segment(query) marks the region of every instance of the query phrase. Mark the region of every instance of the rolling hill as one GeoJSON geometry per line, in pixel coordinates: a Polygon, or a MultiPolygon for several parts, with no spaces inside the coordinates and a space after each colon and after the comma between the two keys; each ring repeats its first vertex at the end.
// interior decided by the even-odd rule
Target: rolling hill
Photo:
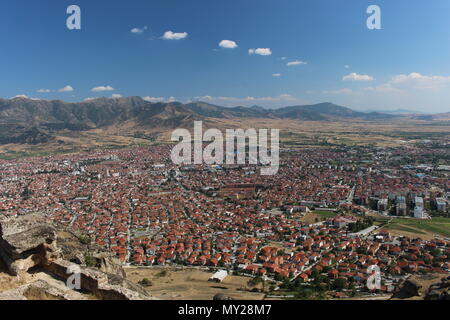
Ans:
{"type": "Polygon", "coordinates": [[[178,102],[156,103],[149,102],[139,97],[126,97],[122,98],[100,98],[77,103],[71,103],[58,100],[36,100],[24,98],[0,99],[0,144],[18,143],[37,144],[49,141],[59,132],[63,131],[80,132],[104,128],[119,127],[126,125],[134,130],[165,130],[184,127],[192,127],[192,120],[225,119],[244,120],[248,118],[275,119],[289,119],[307,121],[348,121],[352,119],[365,120],[394,119],[394,115],[373,112],[369,113],[358,112],[348,108],[330,103],[323,103],[312,105],[292,106],[269,110],[258,106],[248,107],[239,106],[235,107],[224,107],[202,102],[195,102],[184,104],[178,102]]]}

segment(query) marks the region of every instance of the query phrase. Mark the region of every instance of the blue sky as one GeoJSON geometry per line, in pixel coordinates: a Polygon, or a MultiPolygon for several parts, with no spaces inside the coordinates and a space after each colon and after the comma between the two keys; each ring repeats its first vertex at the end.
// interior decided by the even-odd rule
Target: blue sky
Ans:
{"type": "Polygon", "coordinates": [[[361,110],[375,109],[380,110],[404,108],[429,112],[450,112],[450,0],[398,0],[327,0],[133,0],[121,1],[91,0],[2,0],[0,6],[0,97],[9,98],[22,94],[32,98],[77,101],[104,96],[141,96],[152,101],[175,99],[181,101],[201,100],[226,106],[245,105],[258,105],[273,107],[329,101],[361,110]],[[66,8],[73,3],[81,8],[82,30],[68,30],[66,26],[66,8]],[[372,4],[380,6],[382,30],[368,30],[366,8],[372,4]],[[227,47],[219,47],[221,40],[230,40],[227,47]]]}

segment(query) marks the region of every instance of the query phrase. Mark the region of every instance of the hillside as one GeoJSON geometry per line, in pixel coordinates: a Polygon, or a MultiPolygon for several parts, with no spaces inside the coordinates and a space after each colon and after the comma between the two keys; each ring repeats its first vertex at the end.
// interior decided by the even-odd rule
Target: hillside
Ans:
{"type": "Polygon", "coordinates": [[[48,142],[54,138],[57,132],[64,131],[82,132],[94,129],[118,126],[132,122],[136,128],[173,128],[183,126],[189,121],[202,119],[203,118],[179,103],[150,103],[138,97],[128,97],[130,98],[110,99],[103,98],[77,103],[69,103],[57,100],[52,101],[17,98],[9,100],[0,99],[0,144],[17,143],[35,144],[48,142]]]}
{"type": "Polygon", "coordinates": [[[348,108],[326,103],[316,105],[287,107],[275,110],[268,110],[258,107],[245,107],[241,106],[230,108],[223,107],[201,102],[182,104],[178,102],[162,103],[153,103],[146,101],[139,97],[128,97],[115,99],[100,98],[78,103],[69,103],[62,101],[35,100],[23,98],[5,99],[0,99],[0,144],[19,143],[34,144],[45,143],[54,138],[56,132],[64,130],[73,131],[86,131],[94,129],[118,126],[128,124],[137,129],[171,129],[181,127],[191,126],[193,120],[205,120],[209,118],[224,119],[248,118],[281,119],[285,118],[312,121],[321,121],[339,118],[346,119],[350,118],[369,119],[373,115],[354,111],[348,108]]]}
{"type": "Polygon", "coordinates": [[[112,300],[155,300],[143,287],[128,280],[120,262],[109,252],[103,251],[100,247],[90,243],[90,239],[83,235],[77,235],[69,230],[65,230],[56,223],[50,223],[43,213],[37,213],[14,217],[0,217],[0,300],[85,300],[89,299],[112,300]],[[73,289],[67,286],[71,280],[70,276],[78,272],[80,277],[79,288],[73,289]]]}
{"type": "MultiPolygon", "coordinates": [[[[203,120],[206,126],[213,124],[220,127],[232,123],[236,125],[256,119],[264,122],[279,121],[339,122],[344,123],[365,121],[410,120],[410,117],[373,112],[367,113],[357,111],[328,102],[312,105],[301,105],[284,107],[277,109],[266,109],[257,106],[249,107],[240,106],[232,107],[224,107],[203,102],[193,102],[185,104],[178,102],[166,102],[151,103],[139,97],[124,97],[122,98],[101,98],[75,103],[71,103],[58,100],[36,100],[24,98],[0,99],[0,145],[16,144],[37,145],[48,143],[64,144],[69,140],[78,139],[85,133],[91,136],[97,136],[103,134],[110,137],[108,143],[118,141],[116,137],[129,137],[151,139],[159,134],[164,134],[176,128],[191,128],[194,120],[203,120]]],[[[444,114],[426,118],[417,120],[427,120],[431,121],[445,119],[449,115],[444,114]]]]}

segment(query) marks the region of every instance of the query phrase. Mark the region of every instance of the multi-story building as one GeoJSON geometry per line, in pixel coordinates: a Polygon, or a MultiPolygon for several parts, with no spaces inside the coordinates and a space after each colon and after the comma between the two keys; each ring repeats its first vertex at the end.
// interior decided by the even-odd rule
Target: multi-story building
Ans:
{"type": "Polygon", "coordinates": [[[406,214],[406,201],[405,197],[401,196],[398,196],[396,200],[396,215],[399,216],[405,216],[406,214]]]}
{"type": "Polygon", "coordinates": [[[421,219],[424,218],[424,207],[423,198],[421,197],[415,197],[415,200],[414,217],[417,218],[421,219]]]}
{"type": "Polygon", "coordinates": [[[386,211],[387,209],[388,203],[388,199],[384,198],[386,199],[379,199],[378,202],[377,207],[379,212],[386,211]]]}
{"type": "Polygon", "coordinates": [[[436,201],[437,211],[442,212],[446,212],[447,206],[447,204],[444,198],[436,198],[436,201]]]}

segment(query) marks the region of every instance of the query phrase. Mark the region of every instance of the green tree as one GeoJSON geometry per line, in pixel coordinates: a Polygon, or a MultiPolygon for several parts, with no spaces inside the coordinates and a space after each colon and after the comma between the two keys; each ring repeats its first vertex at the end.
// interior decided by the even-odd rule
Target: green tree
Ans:
{"type": "Polygon", "coordinates": [[[339,278],[337,279],[335,279],[332,284],[332,288],[335,290],[340,291],[345,288],[346,284],[346,283],[345,279],[339,278]]]}
{"type": "Polygon", "coordinates": [[[145,287],[149,287],[153,285],[152,281],[147,278],[145,278],[138,282],[139,284],[145,287]]]}

